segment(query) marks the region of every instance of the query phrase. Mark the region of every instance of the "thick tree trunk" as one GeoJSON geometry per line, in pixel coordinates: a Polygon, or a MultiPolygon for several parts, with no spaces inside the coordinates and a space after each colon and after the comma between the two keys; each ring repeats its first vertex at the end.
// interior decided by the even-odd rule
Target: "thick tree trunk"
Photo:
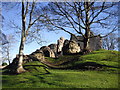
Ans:
{"type": "Polygon", "coordinates": [[[25,40],[22,36],[21,40],[22,38],[19,50],[19,57],[17,69],[17,73],[20,73],[25,72],[25,68],[24,70],[22,63],[23,65],[23,53],[25,40]]]}
{"type": "Polygon", "coordinates": [[[85,39],[84,37],[84,43],[83,54],[88,54],[90,51],[89,42],[89,38],[87,36],[89,36],[89,33],[88,31],[87,35],[88,34],[86,37],[85,39]]]}
{"type": "Polygon", "coordinates": [[[89,17],[89,13],[90,7],[89,6],[89,2],[85,2],[84,4],[86,16],[86,20],[85,24],[86,22],[86,27],[84,39],[84,50],[87,51],[85,50],[89,51],[89,40],[90,32],[90,28],[89,17]]]}
{"type": "Polygon", "coordinates": [[[10,66],[10,59],[8,59],[8,62],[10,66]]]}
{"type": "Polygon", "coordinates": [[[23,65],[23,56],[24,46],[26,38],[25,32],[26,28],[25,25],[26,27],[25,23],[26,25],[25,21],[26,23],[26,18],[24,12],[25,8],[24,10],[24,1],[22,1],[22,28],[21,41],[19,51],[19,59],[17,69],[17,73],[20,73],[25,72],[25,68],[24,70],[22,63],[23,65]]]}
{"type": "Polygon", "coordinates": [[[89,49],[89,38],[84,38],[84,49],[89,49]]]}

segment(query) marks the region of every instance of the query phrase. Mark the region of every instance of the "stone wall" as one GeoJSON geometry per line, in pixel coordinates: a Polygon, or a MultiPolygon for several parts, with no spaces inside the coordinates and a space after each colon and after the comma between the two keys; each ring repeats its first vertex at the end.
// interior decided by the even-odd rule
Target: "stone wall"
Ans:
{"type": "MultiPolygon", "coordinates": [[[[98,36],[96,37],[90,38],[89,45],[89,49],[93,51],[96,50],[103,48],[102,47],[102,38],[101,40],[100,36],[98,36]]],[[[75,36],[72,35],[70,39],[70,40],[74,40],[78,43],[82,50],[84,46],[84,44],[85,43],[81,42],[82,39],[83,41],[83,37],[81,36],[77,36],[77,40],[75,37],[75,36]],[[80,41],[79,41],[79,40],[80,40],[80,41]]]]}

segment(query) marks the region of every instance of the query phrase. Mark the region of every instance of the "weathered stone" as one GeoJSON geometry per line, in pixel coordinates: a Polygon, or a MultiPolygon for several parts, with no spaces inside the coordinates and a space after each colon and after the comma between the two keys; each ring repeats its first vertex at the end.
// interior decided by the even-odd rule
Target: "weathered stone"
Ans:
{"type": "Polygon", "coordinates": [[[30,55],[24,55],[23,58],[23,63],[25,63],[33,61],[29,56],[30,55]]]}
{"type": "Polygon", "coordinates": [[[71,41],[66,39],[64,42],[63,46],[67,45],[68,43],[69,45],[69,41],[71,41]]]}
{"type": "Polygon", "coordinates": [[[55,56],[57,55],[57,44],[50,44],[48,47],[54,52],[55,56]]]}
{"type": "Polygon", "coordinates": [[[63,46],[65,39],[63,37],[59,37],[61,38],[57,41],[57,53],[61,53],[62,51],[63,46]]]}
{"type": "Polygon", "coordinates": [[[44,46],[40,48],[40,51],[41,49],[45,57],[53,57],[54,59],[55,55],[54,52],[48,47],[46,46],[44,46]]]}
{"type": "Polygon", "coordinates": [[[40,60],[44,60],[44,56],[43,52],[37,52],[37,51],[28,56],[30,57],[34,60],[33,61],[37,60],[42,61],[40,60]]]}
{"type": "MultiPolygon", "coordinates": [[[[102,40],[100,35],[96,36],[98,37],[94,37],[90,38],[89,43],[88,41],[89,45],[89,49],[92,51],[97,50],[102,48],[102,40]]],[[[81,48],[82,50],[84,47],[84,43],[80,41],[84,40],[85,39],[81,36],[77,36],[75,39],[75,36],[71,35],[71,39],[69,40],[73,40],[77,42],[81,48]]],[[[91,33],[92,35],[91,36],[95,35],[92,33],[91,33]]]]}
{"type": "MultiPolygon", "coordinates": [[[[33,59],[29,56],[31,55],[23,55],[23,64],[25,64],[25,63],[33,61],[33,59]]],[[[13,59],[13,61],[17,61],[19,59],[19,55],[15,55],[17,56],[13,59]]]]}
{"type": "Polygon", "coordinates": [[[36,51],[29,55],[29,57],[31,57],[34,61],[37,60],[44,60],[44,55],[42,51],[43,50],[37,49],[36,51]]]}
{"type": "Polygon", "coordinates": [[[80,46],[77,45],[79,44],[75,41],[69,41],[69,44],[68,42],[64,44],[62,51],[63,51],[63,55],[72,54],[76,54],[80,52],[80,46]]]}

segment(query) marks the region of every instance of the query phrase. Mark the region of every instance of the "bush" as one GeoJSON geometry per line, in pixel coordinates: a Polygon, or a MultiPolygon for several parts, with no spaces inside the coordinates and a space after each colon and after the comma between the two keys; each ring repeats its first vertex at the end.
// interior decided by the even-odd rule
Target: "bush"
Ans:
{"type": "Polygon", "coordinates": [[[2,62],[2,66],[8,65],[8,64],[4,62],[3,64],[2,62]]]}

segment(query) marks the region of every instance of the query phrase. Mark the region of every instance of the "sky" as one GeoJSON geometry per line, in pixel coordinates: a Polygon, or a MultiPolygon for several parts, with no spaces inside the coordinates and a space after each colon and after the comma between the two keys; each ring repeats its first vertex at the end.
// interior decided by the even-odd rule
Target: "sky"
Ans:
{"type": "MultiPolygon", "coordinates": [[[[4,20],[3,21],[4,25],[2,29],[2,32],[7,35],[11,34],[15,35],[16,41],[13,45],[11,55],[12,59],[15,58],[16,54],[18,54],[19,50],[20,42],[19,43],[20,39],[20,33],[16,35],[15,30],[16,32],[16,28],[11,28],[12,23],[9,21],[14,21],[15,24],[20,26],[21,28],[21,18],[20,11],[21,13],[21,8],[12,8],[12,9],[7,7],[3,7],[5,8],[2,8],[2,15],[4,16],[4,20]]],[[[37,49],[38,49],[42,46],[48,46],[49,44],[56,43],[57,45],[57,41],[60,37],[64,37],[65,39],[69,39],[70,37],[71,36],[67,33],[63,31],[56,32],[52,31],[51,32],[47,32],[47,30],[42,30],[41,32],[41,36],[43,41],[46,41],[46,43],[44,43],[41,45],[37,44],[35,41],[31,43],[27,44],[25,44],[24,54],[27,55],[25,54],[29,54],[33,52],[37,49]]],[[[100,29],[99,26],[98,29],[100,29]]]]}
{"type": "MultiPolygon", "coordinates": [[[[5,9],[7,8],[2,8],[2,15],[4,15],[4,19],[3,21],[4,25],[2,29],[2,32],[7,35],[11,34],[15,35],[16,41],[13,45],[12,49],[11,54],[12,59],[15,58],[16,54],[20,53],[19,52],[20,40],[20,35],[21,35],[20,33],[16,35],[15,30],[16,32],[16,28],[11,28],[12,24],[12,23],[10,22],[14,20],[15,24],[21,26],[21,16],[19,12],[20,12],[20,9],[15,8],[11,9],[9,8],[5,9]],[[17,16],[16,14],[17,12],[17,16]]],[[[43,41],[44,41],[46,42],[42,43],[42,45],[37,44],[36,41],[35,41],[31,43],[25,44],[24,52],[25,56],[27,54],[29,54],[33,52],[37,49],[38,49],[42,46],[48,46],[48,45],[53,43],[56,44],[57,44],[57,40],[61,37],[65,37],[63,38],[68,39],[70,38],[70,35],[62,31],[56,32],[53,31],[49,32],[46,30],[42,30],[41,33],[41,37],[43,41]]]]}

